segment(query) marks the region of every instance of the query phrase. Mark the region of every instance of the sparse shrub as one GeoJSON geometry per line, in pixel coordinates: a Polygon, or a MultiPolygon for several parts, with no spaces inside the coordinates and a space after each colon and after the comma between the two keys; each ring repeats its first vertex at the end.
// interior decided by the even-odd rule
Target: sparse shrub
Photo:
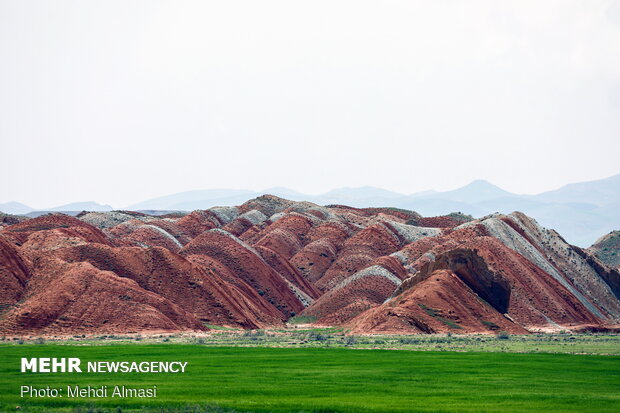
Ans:
{"type": "Polygon", "coordinates": [[[35,340],[35,344],[39,344],[40,345],[45,344],[45,339],[41,337],[40,337],[35,340]]]}
{"type": "Polygon", "coordinates": [[[288,321],[289,324],[307,324],[315,322],[318,319],[314,316],[310,316],[308,315],[302,316],[304,315],[296,315],[291,318],[288,321]]]}
{"type": "Polygon", "coordinates": [[[500,340],[509,340],[510,338],[510,334],[507,332],[503,330],[497,333],[496,338],[500,340]]]}
{"type": "Polygon", "coordinates": [[[357,341],[355,336],[347,336],[345,340],[345,344],[348,346],[350,346],[355,345],[357,341]]]}
{"type": "Polygon", "coordinates": [[[416,344],[420,341],[418,339],[411,337],[401,337],[400,336],[399,341],[401,344],[416,344]]]}
{"type": "Polygon", "coordinates": [[[313,332],[315,331],[308,333],[308,339],[310,340],[322,342],[327,340],[328,338],[327,336],[318,332],[313,332]]]}

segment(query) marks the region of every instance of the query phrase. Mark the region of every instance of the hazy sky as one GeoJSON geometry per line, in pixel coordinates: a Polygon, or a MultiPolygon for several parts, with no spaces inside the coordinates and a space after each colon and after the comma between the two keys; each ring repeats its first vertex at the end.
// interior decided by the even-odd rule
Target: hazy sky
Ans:
{"type": "Polygon", "coordinates": [[[336,187],[371,185],[406,193],[429,189],[448,190],[482,177],[512,192],[536,193],[572,182],[603,178],[620,172],[620,1],[517,1],[513,2],[407,1],[160,2],[156,1],[0,1],[0,203],[16,199],[38,209],[80,200],[92,200],[120,207],[152,197],[193,189],[289,187],[306,193],[320,193],[336,187]]]}

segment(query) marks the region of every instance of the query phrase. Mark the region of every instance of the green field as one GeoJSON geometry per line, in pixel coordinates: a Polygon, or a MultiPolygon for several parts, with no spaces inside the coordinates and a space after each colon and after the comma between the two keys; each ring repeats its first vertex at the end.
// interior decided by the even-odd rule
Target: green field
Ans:
{"type": "Polygon", "coordinates": [[[25,344],[5,344],[0,346],[0,411],[15,411],[18,405],[21,411],[142,411],[258,411],[351,412],[466,411],[620,411],[620,356],[558,354],[521,354],[494,352],[458,352],[367,350],[339,348],[281,348],[213,347],[202,345],[164,344],[88,345],[25,344]],[[51,374],[19,373],[20,357],[79,357],[84,361],[188,361],[188,372],[184,374],[51,374]],[[19,399],[19,387],[23,384],[38,386],[97,385],[158,386],[158,398],[154,401],[135,399],[72,400],[68,399],[19,399]],[[215,406],[210,409],[197,408],[204,405],[215,406]]]}
{"type": "Polygon", "coordinates": [[[239,330],[223,327],[218,327],[207,334],[203,334],[127,335],[82,335],[44,339],[35,337],[10,339],[5,337],[0,337],[0,344],[5,343],[21,344],[36,343],[84,345],[157,344],[199,344],[204,346],[227,347],[317,348],[376,349],[426,351],[492,352],[529,353],[548,353],[620,355],[620,335],[607,333],[587,334],[574,334],[568,333],[513,335],[439,335],[386,335],[358,336],[349,335],[341,328],[314,328],[258,330],[239,330]]]}

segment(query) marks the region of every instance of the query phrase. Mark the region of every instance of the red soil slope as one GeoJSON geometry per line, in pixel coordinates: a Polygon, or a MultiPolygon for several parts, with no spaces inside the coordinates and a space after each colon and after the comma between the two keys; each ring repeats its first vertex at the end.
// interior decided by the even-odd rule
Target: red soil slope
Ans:
{"type": "Polygon", "coordinates": [[[78,263],[70,264],[51,259],[41,270],[45,272],[46,283],[28,294],[26,301],[4,316],[0,321],[0,330],[7,334],[21,334],[36,333],[59,334],[81,331],[119,332],[197,330],[206,329],[194,317],[169,300],[139,287],[135,281],[119,277],[111,272],[101,271],[87,263],[78,263]]]}
{"type": "Polygon", "coordinates": [[[0,334],[201,330],[208,324],[248,328],[279,326],[294,315],[315,316],[317,324],[343,325],[361,333],[493,332],[499,329],[515,333],[540,330],[577,329],[587,326],[605,328],[617,324],[620,317],[620,274],[587,251],[569,245],[554,231],[545,229],[523,214],[497,215],[475,220],[458,214],[425,218],[414,212],[390,208],[324,207],[305,202],[295,202],[265,195],[237,207],[217,207],[184,215],[153,216],[127,211],[84,213],[77,218],[56,214],[9,224],[0,229],[0,334]]]}
{"type": "Polygon", "coordinates": [[[67,262],[88,262],[101,270],[114,272],[124,277],[134,280],[141,287],[165,297],[192,314],[203,323],[251,328],[257,328],[278,323],[280,319],[278,312],[271,306],[260,300],[260,296],[249,287],[242,291],[222,278],[215,270],[192,263],[181,256],[160,247],[144,249],[135,247],[127,248],[112,248],[100,245],[86,245],[63,250],[59,255],[67,262]]]}
{"type": "Polygon", "coordinates": [[[486,302],[482,301],[478,295],[467,286],[452,270],[437,270],[430,273],[428,277],[414,288],[409,289],[388,302],[365,312],[352,320],[348,325],[354,332],[363,333],[370,331],[377,333],[395,334],[418,333],[458,333],[464,331],[472,333],[486,333],[501,330],[513,333],[526,333],[525,329],[511,321],[486,302]]]}
{"type": "Polygon", "coordinates": [[[15,304],[21,297],[25,289],[27,283],[30,277],[29,265],[16,246],[7,240],[4,236],[0,234],[0,311],[15,304]]]}

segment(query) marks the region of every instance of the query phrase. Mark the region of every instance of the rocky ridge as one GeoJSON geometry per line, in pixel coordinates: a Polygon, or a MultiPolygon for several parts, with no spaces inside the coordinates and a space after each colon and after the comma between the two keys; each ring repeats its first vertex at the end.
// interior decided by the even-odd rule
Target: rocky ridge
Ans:
{"type": "Polygon", "coordinates": [[[53,213],[28,220],[7,218],[0,229],[0,333],[7,335],[44,334],[70,334],[78,332],[142,332],[206,330],[212,325],[246,328],[282,327],[290,318],[302,315],[320,325],[338,325],[357,333],[493,333],[500,330],[516,333],[548,331],[616,328],[620,319],[620,272],[600,259],[605,246],[586,250],[568,244],[560,235],[521,213],[496,214],[477,219],[457,214],[425,218],[414,212],[395,208],[355,208],[342,205],[322,206],[265,195],[235,207],[216,207],[184,214],[155,216],[131,211],[83,212],[75,217],[53,213]]]}

